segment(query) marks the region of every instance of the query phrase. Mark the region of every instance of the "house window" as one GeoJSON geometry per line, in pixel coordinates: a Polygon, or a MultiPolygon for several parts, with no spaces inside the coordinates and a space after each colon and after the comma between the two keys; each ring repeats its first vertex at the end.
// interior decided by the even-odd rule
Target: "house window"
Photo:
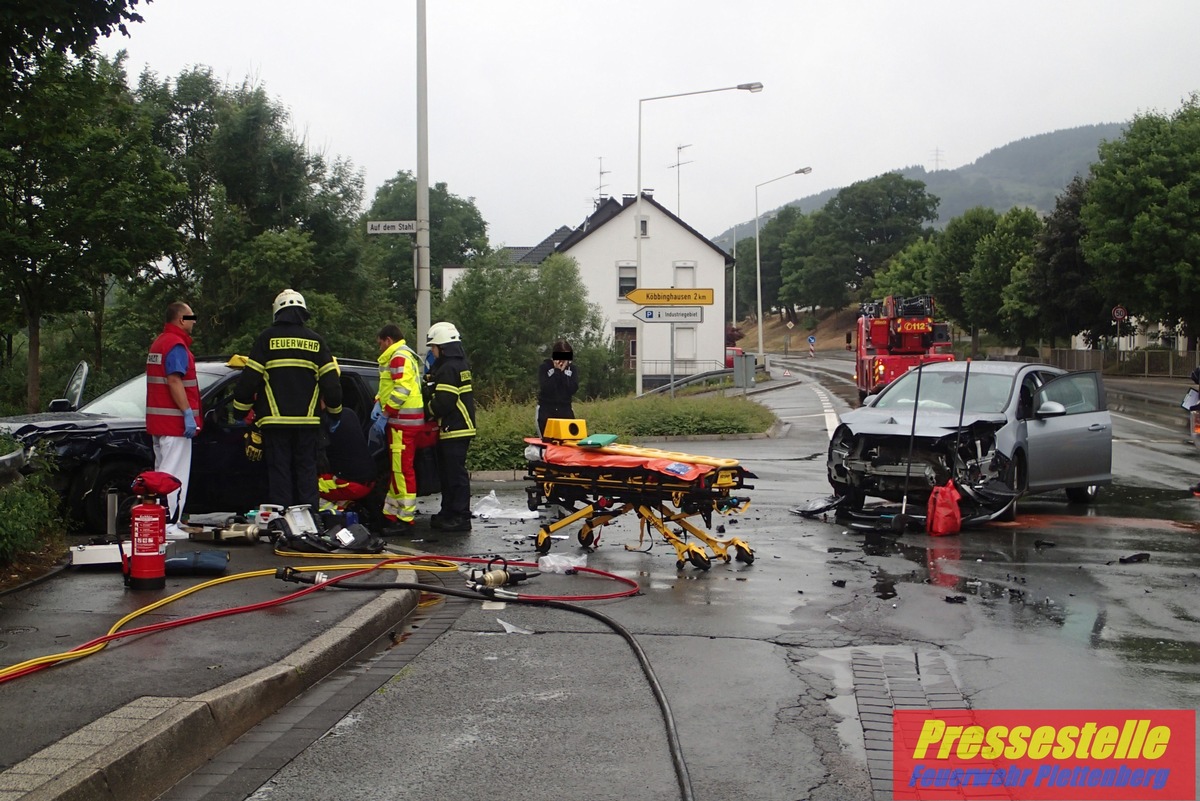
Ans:
{"type": "Polygon", "coordinates": [[[696,358],[697,348],[697,333],[695,327],[675,325],[675,331],[674,354],[676,359],[691,360],[696,358]]]}
{"type": "Polygon", "coordinates": [[[644,216],[637,217],[638,223],[637,228],[640,237],[647,238],[649,234],[648,229],[648,217],[644,216]]]}
{"type": "Polygon", "coordinates": [[[636,335],[636,328],[630,327],[616,327],[614,330],[614,340],[621,345],[624,356],[623,366],[627,369],[635,369],[636,365],[637,342],[636,335]]]}
{"type": "Polygon", "coordinates": [[[678,261],[673,264],[674,268],[673,287],[678,288],[692,289],[696,287],[696,263],[693,261],[678,261]]]}
{"type": "Polygon", "coordinates": [[[617,262],[618,272],[618,298],[623,298],[631,291],[636,288],[638,279],[636,262],[622,261],[617,262]]]}

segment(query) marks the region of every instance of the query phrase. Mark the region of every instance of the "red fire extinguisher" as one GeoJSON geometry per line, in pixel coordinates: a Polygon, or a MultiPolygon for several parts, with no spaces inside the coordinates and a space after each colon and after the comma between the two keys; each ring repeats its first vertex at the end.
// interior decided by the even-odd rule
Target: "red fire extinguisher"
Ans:
{"type": "Polygon", "coordinates": [[[126,560],[125,545],[121,546],[122,562],[125,584],[132,589],[161,589],[165,587],[166,523],[167,509],[158,499],[169,492],[179,488],[181,482],[169,474],[150,471],[141,474],[135,479],[131,488],[140,502],[131,509],[131,550],[126,560]]]}

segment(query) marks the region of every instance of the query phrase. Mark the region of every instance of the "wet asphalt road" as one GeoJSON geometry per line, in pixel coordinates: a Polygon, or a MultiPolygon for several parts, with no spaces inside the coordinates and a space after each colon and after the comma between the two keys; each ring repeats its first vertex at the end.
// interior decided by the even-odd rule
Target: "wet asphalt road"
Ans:
{"type": "MultiPolygon", "coordinates": [[[[738,460],[758,475],[747,512],[719,522],[749,542],[757,554],[753,565],[715,563],[710,571],[676,570],[674,551],[660,543],[646,554],[625,550],[638,540],[636,521],[624,517],[608,527],[587,565],[638,580],[641,596],[593,605],[631,630],[647,653],[673,709],[696,798],[704,799],[888,799],[890,741],[881,722],[890,708],[1195,708],[1200,706],[1200,617],[1192,602],[1200,588],[1200,503],[1185,489],[1200,471],[1200,455],[1174,431],[1131,419],[1115,418],[1114,485],[1093,507],[1069,506],[1060,495],[1023,501],[1017,524],[995,524],[948,538],[852,531],[833,520],[808,520],[789,512],[803,501],[828,494],[823,462],[830,424],[847,402],[808,379],[756,397],[789,425],[778,439],[647,444],[738,460]],[[1150,553],[1148,561],[1121,563],[1132,553],[1150,553]]],[[[352,709],[326,736],[298,748],[281,769],[258,773],[243,795],[219,795],[199,773],[163,798],[436,798],[611,799],[679,797],[658,711],[624,642],[593,620],[552,609],[466,603],[436,640],[352,709]]],[[[467,535],[441,535],[422,527],[398,544],[433,553],[483,555],[532,560],[537,521],[491,519],[467,535]]],[[[524,482],[475,485],[476,498],[494,489],[504,511],[525,512],[524,482]]],[[[579,594],[579,578],[545,574],[520,589],[544,594],[579,594]]],[[[221,756],[256,768],[245,743],[221,756]]],[[[573,527],[552,553],[578,554],[573,527]]],[[[349,670],[369,673],[378,662],[367,656],[349,670]]]]}

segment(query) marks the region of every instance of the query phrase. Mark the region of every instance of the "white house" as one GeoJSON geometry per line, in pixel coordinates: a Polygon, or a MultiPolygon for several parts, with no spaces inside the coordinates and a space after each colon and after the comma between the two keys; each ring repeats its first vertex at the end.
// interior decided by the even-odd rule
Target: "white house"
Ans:
{"type": "Polygon", "coordinates": [[[732,257],[653,199],[650,194],[642,194],[640,228],[634,229],[638,206],[635,196],[605,199],[588,218],[555,248],[576,261],[590,302],[598,305],[606,321],[606,334],[623,343],[630,368],[640,357],[644,386],[648,388],[668,381],[673,365],[675,377],[724,368],[725,322],[725,270],[732,257]],[[634,289],[710,289],[713,303],[700,306],[703,321],[681,323],[645,322],[633,315],[641,306],[627,299],[625,295],[634,289]],[[635,230],[641,231],[640,272],[635,230]]]}

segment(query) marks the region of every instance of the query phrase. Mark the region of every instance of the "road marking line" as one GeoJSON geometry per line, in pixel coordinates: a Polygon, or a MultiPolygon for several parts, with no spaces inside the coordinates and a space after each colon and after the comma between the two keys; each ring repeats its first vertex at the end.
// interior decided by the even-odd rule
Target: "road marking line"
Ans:
{"type": "Polygon", "coordinates": [[[1158,424],[1116,413],[1110,411],[1110,416],[1131,422],[1147,426],[1161,429],[1165,431],[1173,431],[1177,429],[1158,424]]]}
{"type": "Polygon", "coordinates": [[[834,432],[839,422],[838,416],[834,409],[830,396],[821,388],[815,385],[810,385],[810,387],[817,396],[822,406],[828,436],[832,438],[834,432]]]}

